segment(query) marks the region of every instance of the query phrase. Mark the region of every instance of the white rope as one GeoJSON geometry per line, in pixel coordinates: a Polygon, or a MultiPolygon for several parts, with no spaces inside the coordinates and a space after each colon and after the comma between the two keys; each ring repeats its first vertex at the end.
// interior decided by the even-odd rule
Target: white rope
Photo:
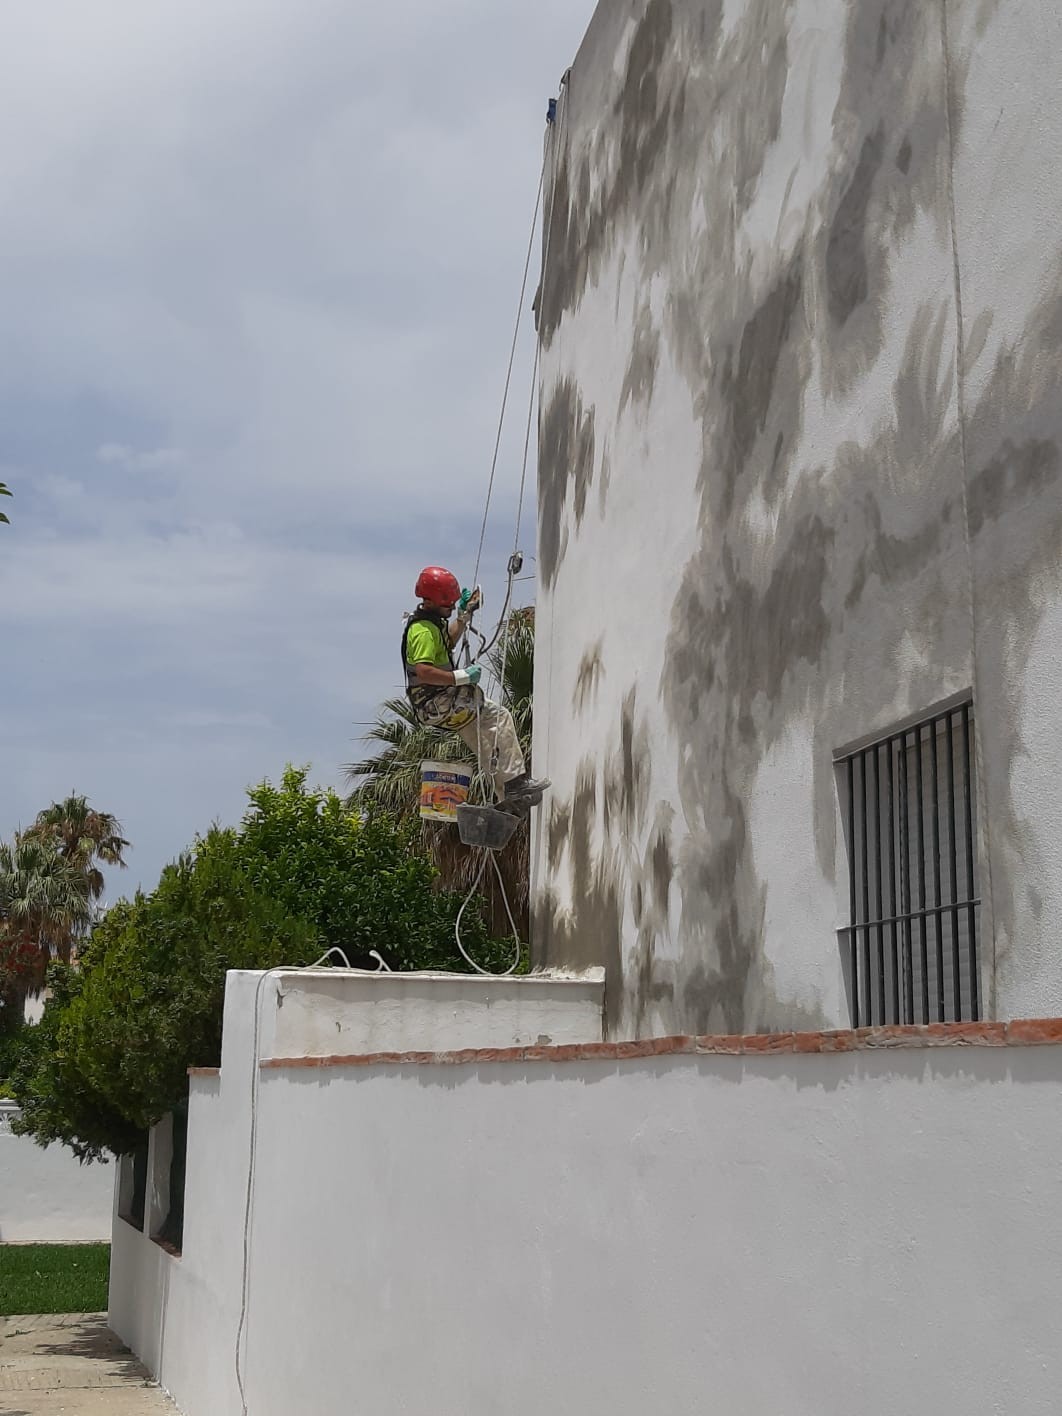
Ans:
{"type": "Polygon", "coordinates": [[[515,952],[514,962],[503,976],[511,975],[519,965],[521,954],[521,944],[517,927],[513,916],[496,853],[491,851],[490,857],[496,875],[514,940],[515,952]]]}
{"type": "MultiPolygon", "coordinates": [[[[513,548],[513,557],[518,554],[529,457],[530,440],[537,395],[537,383],[541,351],[541,336],[536,341],[525,435],[513,548]]],[[[560,161],[560,123],[567,120],[568,104],[564,102],[561,114],[555,121],[553,142],[549,145],[553,158],[549,203],[543,247],[541,289],[544,300],[560,161]]],[[[505,618],[502,651],[501,682],[504,683],[508,654],[511,620],[511,611],[505,618]]],[[[510,560],[509,596],[511,597],[514,561],[510,560]]],[[[562,80],[562,99],[566,82],[562,80]]]]}
{"type": "MultiPolygon", "coordinates": [[[[541,289],[544,293],[554,214],[559,163],[558,120],[554,119],[552,139],[544,152],[520,294],[519,307],[507,372],[473,579],[477,585],[509,393],[524,304],[538,218],[544,192],[547,163],[553,157],[549,204],[543,248],[541,289]]],[[[522,524],[531,437],[537,394],[537,381],[540,363],[541,337],[536,337],[527,414],[512,556],[508,568],[508,584],[502,611],[502,651],[499,688],[504,687],[508,658],[512,615],[511,603],[522,524]]],[[[486,858],[481,863],[473,883],[461,906],[455,924],[455,939],[459,952],[476,973],[489,976],[505,977],[514,973],[520,962],[522,946],[499,864],[493,851],[485,851],[491,860],[514,939],[515,949],[513,962],[503,973],[495,975],[478,964],[466,950],[461,935],[461,923],[468,905],[481,884],[486,868],[486,858]]],[[[497,741],[499,724],[495,721],[490,774],[481,772],[485,805],[488,779],[492,779],[497,767],[498,755],[497,741]]],[[[481,713],[482,694],[476,694],[476,729],[477,763],[482,761],[481,713]]],[[[567,74],[562,82],[562,94],[567,85],[567,74]]],[[[567,117],[567,103],[562,114],[567,117]]]]}
{"type": "MultiPolygon", "coordinates": [[[[522,471],[518,504],[513,555],[517,553],[519,541],[528,462],[531,431],[534,413],[536,392],[536,383],[539,365],[540,342],[536,340],[536,344],[532,374],[532,390],[525,434],[522,471]]],[[[499,682],[499,687],[505,683],[512,616],[512,610],[508,603],[511,598],[511,584],[512,576],[510,570],[510,592],[507,600],[503,631],[501,668],[499,682]]]]}
{"type": "Polygon", "coordinates": [[[512,343],[506,375],[484,511],[472,585],[478,584],[479,574],[491,500],[499,457],[510,387],[521,325],[524,314],[524,304],[545,177],[547,154],[544,154],[537,191],[512,343]]]}
{"type": "Polygon", "coordinates": [[[477,974],[490,977],[506,977],[512,975],[519,966],[522,955],[522,946],[505,887],[504,880],[494,851],[482,847],[483,857],[473,883],[462,904],[455,923],[455,940],[461,955],[477,974]],[[461,921],[467,907],[481,884],[489,859],[494,869],[512,933],[514,948],[513,960],[509,967],[501,973],[497,974],[481,966],[466,950],[460,932],[461,921]]]}
{"type": "MultiPolygon", "coordinates": [[[[483,545],[487,535],[487,522],[490,516],[490,499],[494,492],[494,479],[497,475],[498,464],[508,405],[508,392],[513,381],[513,370],[524,317],[524,301],[527,296],[527,281],[531,271],[531,260],[535,247],[535,232],[538,228],[538,213],[541,209],[547,163],[549,156],[548,150],[542,154],[542,166],[538,174],[538,189],[535,193],[535,209],[531,216],[531,233],[528,237],[523,276],[520,283],[520,299],[517,303],[517,316],[513,329],[513,342],[508,353],[508,366],[506,372],[506,386],[501,393],[501,410],[498,414],[498,428],[494,444],[494,454],[490,461],[490,479],[487,483],[487,497],[483,507],[483,522],[480,526],[480,541],[476,551],[476,566],[472,578],[473,585],[479,585],[480,563],[483,559],[483,545]]],[[[476,761],[483,761],[483,739],[480,734],[480,696],[476,696],[476,761]]],[[[487,775],[480,773],[483,778],[483,806],[489,806],[491,787],[487,786],[487,775]]],[[[491,754],[491,778],[497,761],[497,730],[494,734],[494,748],[491,754]]],[[[512,589],[510,584],[503,609],[503,617],[507,609],[512,589]]],[[[524,488],[521,480],[520,499],[523,505],[524,488]]],[[[535,349],[535,368],[538,368],[538,351],[535,349]]],[[[459,936],[456,946],[464,952],[459,936]]]]}

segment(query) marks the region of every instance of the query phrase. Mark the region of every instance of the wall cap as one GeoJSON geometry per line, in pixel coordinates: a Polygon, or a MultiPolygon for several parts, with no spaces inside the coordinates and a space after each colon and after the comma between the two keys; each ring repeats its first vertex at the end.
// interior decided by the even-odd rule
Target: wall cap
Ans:
{"type": "MultiPolygon", "coordinates": [[[[676,1036],[629,1041],[500,1048],[471,1048],[441,1052],[409,1051],[310,1057],[275,1057],[260,1060],[261,1070],[313,1069],[394,1065],[473,1065],[495,1063],[594,1061],[623,1061],[675,1055],[739,1055],[744,1056],[829,1054],[899,1048],[1036,1046],[1062,1044],[1062,1017],[994,1022],[970,1022],[870,1027],[851,1030],[734,1035],[676,1036]]],[[[193,1069],[193,1074],[216,1074],[214,1069],[193,1069]]]]}

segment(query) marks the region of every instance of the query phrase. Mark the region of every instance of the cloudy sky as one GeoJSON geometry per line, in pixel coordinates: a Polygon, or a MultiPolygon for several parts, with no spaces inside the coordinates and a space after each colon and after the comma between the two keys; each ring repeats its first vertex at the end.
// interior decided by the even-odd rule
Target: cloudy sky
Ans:
{"type": "MultiPolygon", "coordinates": [[[[0,478],[16,493],[0,536],[0,618],[4,667],[0,727],[0,835],[28,822],[42,805],[75,790],[119,816],[135,846],[121,889],[153,884],[161,867],[214,819],[237,820],[247,783],[279,775],[286,762],[311,763],[316,780],[338,784],[374,705],[399,687],[397,642],[419,565],[438,559],[471,577],[502,385],[541,158],[544,109],[585,30],[594,0],[388,0],[52,0],[2,7],[0,26],[6,76],[0,94],[0,478]]],[[[482,578],[495,604],[511,539],[529,376],[527,329],[482,578]]],[[[533,516],[522,541],[533,552],[533,516]]]]}

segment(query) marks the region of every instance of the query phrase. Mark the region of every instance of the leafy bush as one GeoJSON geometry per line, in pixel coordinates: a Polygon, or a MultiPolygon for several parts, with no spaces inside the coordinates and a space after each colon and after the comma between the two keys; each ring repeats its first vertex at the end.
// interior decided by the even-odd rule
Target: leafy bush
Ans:
{"type": "MultiPolygon", "coordinates": [[[[279,788],[265,783],[249,793],[251,804],[239,830],[212,828],[190,853],[165,869],[155,891],[115,905],[96,927],[77,967],[55,964],[48,976],[53,992],[38,1026],[27,1030],[10,1082],[24,1113],[15,1128],[45,1144],[59,1139],[86,1160],[133,1151],[142,1135],[187,1095],[187,1066],[219,1064],[225,971],[308,964],[336,945],[356,964],[375,948],[396,968],[463,968],[452,931],[461,896],[434,888],[433,867],[413,849],[411,832],[378,815],[363,820],[348,811],[334,793],[308,790],[304,772],[288,769],[279,788]]],[[[469,941],[484,959],[501,961],[510,946],[489,941],[480,915],[472,907],[467,913],[469,941]]]]}
{"type": "MultiPolygon", "coordinates": [[[[376,949],[392,968],[467,970],[454,941],[454,926],[462,895],[437,888],[436,870],[421,850],[416,822],[401,823],[385,812],[360,813],[347,807],[334,792],[307,790],[304,771],[288,769],[279,788],[266,782],[249,792],[251,806],[240,829],[239,846],[241,865],[257,888],[292,914],[313,921],[318,952],[339,946],[355,966],[375,967],[368,952],[376,949]]],[[[461,927],[488,967],[507,957],[510,946],[490,944],[479,911],[469,908],[461,927]]]]}
{"type": "Polygon", "coordinates": [[[0,1100],[8,1099],[11,1095],[8,1080],[21,1054],[24,1036],[28,1030],[25,1025],[20,1023],[16,1028],[4,1029],[0,1027],[0,1100]]]}

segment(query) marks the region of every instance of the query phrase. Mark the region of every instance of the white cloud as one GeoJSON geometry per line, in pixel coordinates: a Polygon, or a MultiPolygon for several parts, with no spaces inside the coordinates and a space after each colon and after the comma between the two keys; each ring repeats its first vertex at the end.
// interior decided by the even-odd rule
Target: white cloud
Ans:
{"type": "Polygon", "coordinates": [[[133,470],[153,470],[179,467],[185,460],[185,455],[181,449],[162,447],[147,451],[137,451],[122,444],[105,443],[96,450],[96,460],[107,465],[124,467],[133,470]]]}

